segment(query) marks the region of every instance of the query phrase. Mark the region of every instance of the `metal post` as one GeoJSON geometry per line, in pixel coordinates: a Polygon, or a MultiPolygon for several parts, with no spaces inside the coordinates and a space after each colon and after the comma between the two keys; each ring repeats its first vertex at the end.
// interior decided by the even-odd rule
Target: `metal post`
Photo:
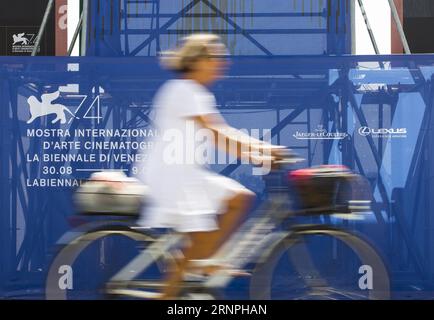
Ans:
{"type": "MultiPolygon", "coordinates": [[[[156,0],[156,29],[158,33],[159,33],[160,26],[160,20],[159,22],[160,16],[160,0],[156,0]]],[[[156,39],[156,51],[157,53],[161,51],[160,42],[160,34],[158,34],[157,38],[156,39]]]]}
{"type": "Polygon", "coordinates": [[[366,12],[364,8],[362,0],[358,0],[358,3],[362,13],[363,18],[372,43],[374,50],[376,54],[380,54],[375,38],[370,25],[366,12]]]}
{"type": "MultiPolygon", "coordinates": [[[[433,140],[434,122],[434,118],[432,114],[432,109],[434,101],[434,85],[433,87],[434,76],[431,76],[431,81],[429,84],[429,99],[426,99],[429,101],[429,105],[426,106],[428,114],[428,131],[426,134],[428,137],[427,142],[426,155],[428,170],[426,178],[424,182],[425,184],[427,195],[431,195],[433,190],[434,167],[433,163],[434,149],[432,146],[433,140]]],[[[432,232],[434,229],[434,220],[430,214],[426,214],[425,219],[425,227],[427,228],[425,232],[426,244],[426,248],[425,252],[427,261],[427,265],[429,272],[429,279],[432,283],[434,280],[434,256],[431,251],[431,248],[433,248],[434,242],[434,237],[432,232]]],[[[431,196],[429,201],[425,207],[427,213],[431,211],[434,205],[434,200],[431,196]]]]}
{"type": "Polygon", "coordinates": [[[35,56],[38,50],[41,40],[42,37],[45,30],[46,24],[48,20],[49,16],[50,13],[54,3],[54,0],[49,0],[43,19],[41,26],[40,26],[36,40],[31,56],[35,56]]]}
{"type": "Polygon", "coordinates": [[[83,11],[80,16],[80,18],[78,24],[74,33],[73,38],[68,50],[68,56],[70,56],[71,55],[77,39],[80,32],[82,28],[83,18],[83,11]]]}
{"type": "Polygon", "coordinates": [[[355,24],[355,0],[351,0],[350,2],[350,6],[351,24],[351,54],[356,54],[356,41],[355,36],[356,38],[355,29],[356,31],[355,24]]]}
{"type": "Polygon", "coordinates": [[[411,54],[411,53],[405,34],[399,17],[395,4],[393,0],[388,0],[392,15],[394,20],[404,48],[405,53],[407,54],[411,54]]]}
{"type": "Polygon", "coordinates": [[[81,37],[81,56],[82,56],[86,55],[87,41],[87,35],[88,11],[88,0],[83,0],[82,14],[83,18],[82,21],[82,25],[81,30],[82,28],[81,37]]]}
{"type": "Polygon", "coordinates": [[[1,76],[0,84],[1,96],[1,102],[4,107],[0,108],[0,119],[1,123],[0,134],[0,143],[1,147],[0,158],[0,202],[2,205],[2,210],[0,214],[0,286],[3,287],[7,280],[10,268],[11,262],[8,254],[10,249],[11,241],[12,243],[10,224],[12,208],[11,197],[12,192],[11,183],[11,172],[9,166],[9,162],[11,158],[12,149],[14,148],[11,131],[12,122],[10,110],[10,91],[9,87],[11,84],[8,73],[1,76]]]}

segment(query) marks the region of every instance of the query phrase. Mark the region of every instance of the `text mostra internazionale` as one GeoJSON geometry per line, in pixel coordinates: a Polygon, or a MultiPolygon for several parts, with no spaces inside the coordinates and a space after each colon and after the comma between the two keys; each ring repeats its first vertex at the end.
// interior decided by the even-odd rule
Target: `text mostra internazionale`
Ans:
{"type": "Polygon", "coordinates": [[[103,138],[145,138],[158,136],[157,130],[153,129],[99,129],[83,128],[71,130],[72,129],[50,129],[27,129],[27,137],[47,138],[52,137],[80,137],[103,138]]]}

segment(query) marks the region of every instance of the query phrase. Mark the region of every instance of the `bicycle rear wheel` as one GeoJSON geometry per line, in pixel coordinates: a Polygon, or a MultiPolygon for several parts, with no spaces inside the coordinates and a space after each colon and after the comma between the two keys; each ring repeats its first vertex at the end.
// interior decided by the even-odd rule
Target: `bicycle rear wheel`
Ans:
{"type": "Polygon", "coordinates": [[[390,299],[390,284],[388,272],[382,258],[369,243],[353,233],[329,226],[319,225],[298,226],[285,238],[274,244],[271,249],[263,255],[254,269],[250,285],[250,298],[255,299],[326,299],[339,300],[390,299]]]}
{"type": "Polygon", "coordinates": [[[107,281],[149,244],[154,241],[153,237],[142,232],[126,226],[114,226],[112,225],[88,232],[84,233],[62,248],[58,252],[51,264],[47,275],[45,292],[46,294],[46,299],[52,300],[79,299],[100,299],[105,298],[105,285],[107,281]]]}

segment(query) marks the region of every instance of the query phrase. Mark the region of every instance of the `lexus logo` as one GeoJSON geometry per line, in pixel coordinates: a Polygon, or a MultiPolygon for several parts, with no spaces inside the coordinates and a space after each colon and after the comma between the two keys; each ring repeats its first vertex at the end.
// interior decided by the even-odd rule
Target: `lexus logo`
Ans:
{"type": "Polygon", "coordinates": [[[363,136],[367,136],[371,133],[371,129],[369,127],[363,126],[362,128],[361,126],[358,130],[359,134],[363,136]]]}
{"type": "Polygon", "coordinates": [[[365,126],[363,126],[358,129],[358,133],[362,136],[367,137],[365,136],[371,135],[377,137],[405,137],[407,133],[407,129],[405,128],[382,128],[376,129],[365,126]]]}

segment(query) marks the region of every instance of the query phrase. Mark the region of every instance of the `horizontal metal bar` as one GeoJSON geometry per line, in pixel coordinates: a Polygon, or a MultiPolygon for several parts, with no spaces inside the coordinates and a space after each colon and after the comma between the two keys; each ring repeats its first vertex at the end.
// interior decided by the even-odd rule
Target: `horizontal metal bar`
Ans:
{"type": "MultiPolygon", "coordinates": [[[[304,17],[308,18],[313,17],[326,17],[326,14],[322,12],[308,13],[309,14],[303,13],[281,13],[275,12],[277,13],[224,13],[228,17],[265,17],[269,18],[278,17],[304,17]]],[[[150,13],[148,14],[127,14],[127,18],[152,18],[157,16],[160,18],[172,18],[178,15],[174,13],[166,13],[154,14],[150,13]]],[[[216,13],[192,13],[183,15],[183,18],[217,17],[221,17],[221,15],[216,13]]],[[[122,15],[125,16],[125,14],[122,15]]]]}
{"type": "MultiPolygon", "coordinates": [[[[318,69],[319,74],[324,72],[328,73],[329,69],[354,68],[354,63],[371,62],[401,62],[408,65],[410,61],[424,66],[434,64],[434,54],[413,54],[410,56],[404,54],[400,55],[395,55],[347,55],[337,56],[315,55],[283,55],[273,56],[272,58],[261,55],[235,56],[230,58],[238,65],[242,66],[246,62],[259,64],[266,63],[267,69],[276,65],[278,65],[282,73],[290,69],[293,75],[296,66],[302,72],[307,70],[300,68],[300,65],[307,64],[318,69]]],[[[90,64],[147,65],[147,68],[155,66],[156,57],[149,57],[145,56],[120,59],[116,57],[96,57],[88,56],[86,57],[55,57],[55,63],[60,64],[75,63],[90,64]]],[[[0,56],[0,63],[9,64],[24,63],[37,65],[43,63],[53,63],[54,58],[49,56],[38,56],[37,58],[28,56],[0,56]]],[[[263,76],[269,76],[270,72],[267,73],[263,76]]],[[[263,73],[261,68],[258,74],[263,73]]]]}
{"type": "Polygon", "coordinates": [[[274,34],[326,34],[328,29],[243,29],[242,32],[235,30],[214,29],[208,30],[196,30],[186,29],[164,30],[135,29],[128,29],[128,32],[123,31],[120,33],[129,35],[148,34],[179,34],[184,35],[182,34],[198,33],[206,31],[211,33],[218,34],[241,34],[245,33],[252,34],[263,34],[267,35],[274,34]]]}

